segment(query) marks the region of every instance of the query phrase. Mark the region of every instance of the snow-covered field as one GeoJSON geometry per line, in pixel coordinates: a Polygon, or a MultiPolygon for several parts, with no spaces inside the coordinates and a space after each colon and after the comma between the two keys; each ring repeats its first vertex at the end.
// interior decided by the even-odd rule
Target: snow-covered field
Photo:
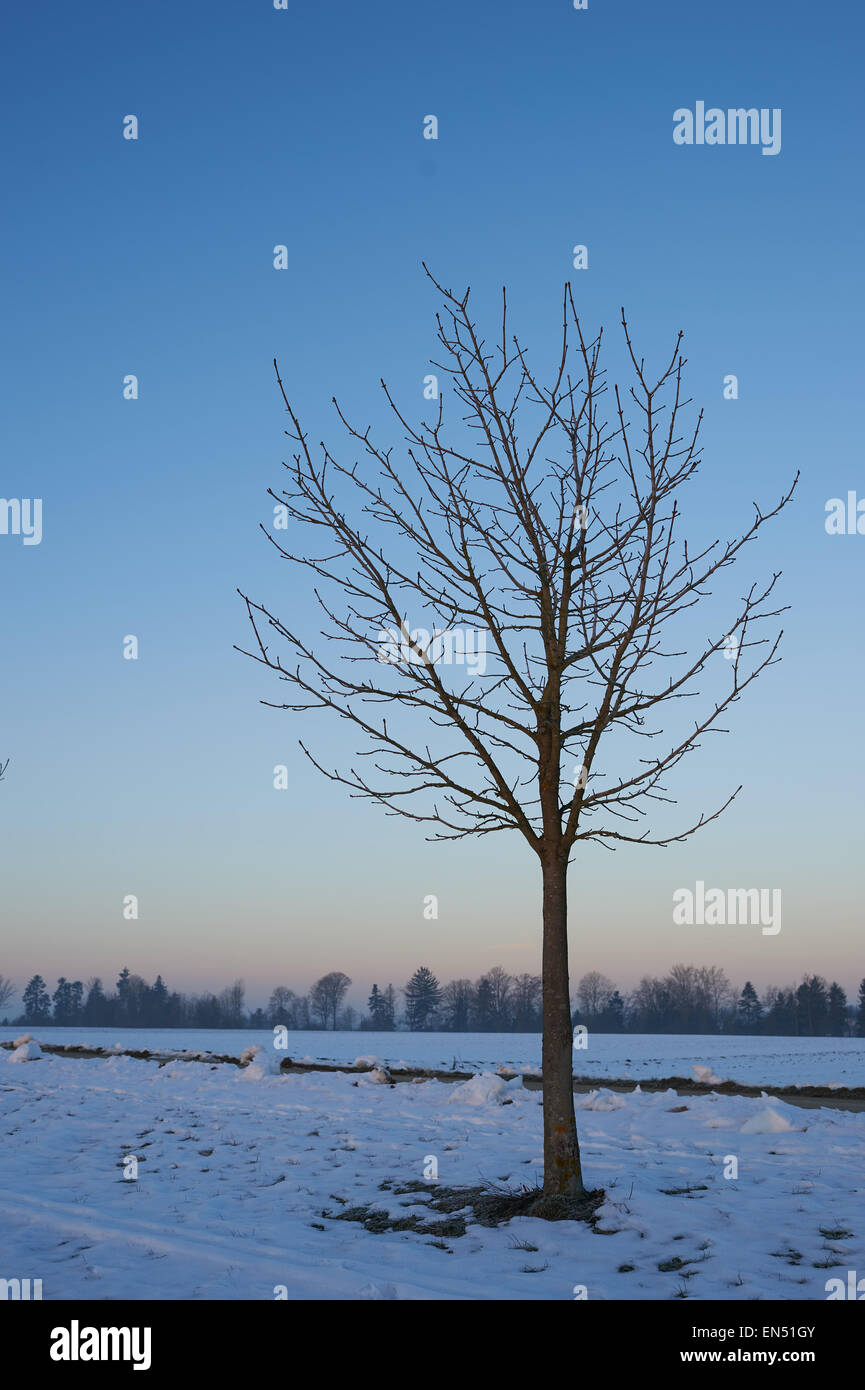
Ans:
{"type": "MultiPolygon", "coordinates": [[[[710,1067],[718,1077],[755,1085],[865,1085],[865,1039],[610,1034],[588,1036],[588,1048],[574,1051],[574,1072],[592,1077],[642,1080],[675,1075],[692,1078],[694,1065],[710,1067]]],[[[519,1069],[540,1068],[540,1035],[527,1034],[378,1033],[309,1031],[288,1033],[286,1054],[296,1060],[351,1063],[360,1056],[376,1056],[388,1063],[439,1069],[476,1070],[506,1065],[519,1069]]],[[[145,1049],[202,1050],[237,1056],[252,1043],[264,1048],[273,1046],[272,1032],[251,1030],[119,1029],[35,1028],[31,1035],[49,1043],[83,1043],[93,1046],[145,1049]]],[[[0,1028],[0,1040],[11,1040],[27,1031],[20,1026],[0,1028]]]]}
{"type": "Polygon", "coordinates": [[[459,1084],[428,1080],[391,1086],[348,1074],[271,1074],[266,1053],[244,1069],[177,1062],[166,1065],[124,1057],[85,1060],[54,1056],[16,1061],[4,1050],[0,1054],[0,1278],[42,1278],[44,1298],[299,1299],[572,1299],[581,1285],[589,1299],[826,1299],[826,1279],[865,1269],[865,1113],[796,1108],[774,1098],[597,1092],[576,1098],[586,1178],[608,1194],[597,1225],[519,1218],[494,1229],[473,1224],[433,1245],[434,1231],[371,1232],[337,1215],[351,1206],[371,1206],[398,1217],[416,1212],[425,1222],[445,1219],[394,1188],[423,1180],[436,1160],[439,1185],[533,1183],[542,1157],[539,1093],[488,1073],[459,1084]],[[124,1157],[138,1159],[137,1179],[124,1178],[124,1157]]]}

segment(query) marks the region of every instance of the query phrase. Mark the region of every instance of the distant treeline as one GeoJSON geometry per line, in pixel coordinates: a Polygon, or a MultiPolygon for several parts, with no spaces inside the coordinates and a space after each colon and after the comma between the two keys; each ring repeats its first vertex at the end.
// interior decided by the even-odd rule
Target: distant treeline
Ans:
{"type": "MultiPolygon", "coordinates": [[[[428,967],[421,966],[402,989],[372,987],[365,1015],[343,1001],[352,982],[343,972],[329,972],[304,995],[282,985],[273,990],[266,1008],[246,1009],[244,984],[240,979],[217,994],[188,995],[168,989],[160,974],[152,985],[124,967],[110,992],[97,977],[84,983],[59,978],[52,994],[40,974],[33,977],[23,991],[24,1012],[12,1024],[98,1027],[267,1028],[281,1024],[292,1030],[321,1029],[391,1031],[538,1032],[542,1026],[541,977],[525,974],[513,976],[496,966],[475,981],[459,979],[442,986],[428,967]]],[[[770,987],[760,996],[749,981],[738,991],[719,967],[674,966],[664,978],[644,977],[632,992],[620,992],[613,981],[596,971],[585,974],[576,986],[572,1022],[604,1033],[737,1033],[788,1036],[865,1036],[865,980],[860,984],[857,1004],[849,1004],[841,986],[816,974],[783,988],[770,987]]],[[[0,1010],[15,993],[15,985],[0,974],[0,1010]]]]}

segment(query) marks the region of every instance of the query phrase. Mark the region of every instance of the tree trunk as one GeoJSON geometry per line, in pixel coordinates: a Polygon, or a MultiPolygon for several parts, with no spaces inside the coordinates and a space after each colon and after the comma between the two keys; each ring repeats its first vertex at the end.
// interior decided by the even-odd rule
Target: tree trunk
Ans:
{"type": "Polygon", "coordinates": [[[573,1088],[573,1040],[569,995],[566,884],[567,867],[558,854],[549,854],[542,860],[543,878],[543,1028],[542,1051],[544,1132],[544,1193],[576,1196],[584,1192],[575,1119],[573,1088]]]}

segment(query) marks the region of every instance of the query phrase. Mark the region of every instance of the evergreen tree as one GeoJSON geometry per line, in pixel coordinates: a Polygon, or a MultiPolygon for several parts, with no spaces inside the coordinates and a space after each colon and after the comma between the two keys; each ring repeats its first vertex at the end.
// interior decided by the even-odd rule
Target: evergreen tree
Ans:
{"type": "Polygon", "coordinates": [[[847,1001],[845,992],[837,982],[833,982],[829,988],[828,1001],[828,1035],[835,1037],[842,1037],[846,1035],[847,1029],[847,1001]]]}
{"type": "Polygon", "coordinates": [[[79,1022],[83,1011],[83,1003],[84,987],[82,982],[80,980],[73,981],[70,987],[70,1007],[72,1018],[74,1022],[79,1022]]]}
{"type": "Polygon", "coordinates": [[[101,980],[97,977],[93,977],[88,983],[88,990],[86,1000],[83,1007],[83,1022],[88,1026],[102,1026],[109,1022],[109,1006],[102,987],[101,980]]]}
{"type": "Polygon", "coordinates": [[[826,982],[822,977],[816,975],[805,978],[796,992],[796,998],[798,1013],[798,1030],[801,1036],[825,1036],[828,1023],[828,992],[826,982]]]}
{"type": "Polygon", "coordinates": [[[147,1009],[152,1026],[161,1026],[166,1022],[168,993],[167,988],[160,973],[150,990],[147,1009]]]}
{"type": "Polygon", "coordinates": [[[383,997],[383,1005],[382,1022],[381,1026],[383,1031],[393,1031],[396,1027],[396,995],[393,985],[389,983],[383,997]]]}
{"type": "Polygon", "coordinates": [[[617,988],[609,997],[605,1013],[605,1029],[610,1032],[617,1033],[624,1032],[624,1001],[617,988]]]}
{"type": "Polygon", "coordinates": [[[54,1011],[53,1020],[56,1024],[63,1026],[73,1025],[81,1021],[82,1011],[83,986],[80,981],[70,982],[60,976],[53,998],[54,1011]]]}
{"type": "Polygon", "coordinates": [[[130,970],[125,966],[120,973],[116,985],[118,1022],[127,1022],[129,1013],[129,990],[130,970]]]}
{"type": "Polygon", "coordinates": [[[423,1030],[431,1027],[441,999],[441,991],[438,980],[427,967],[423,966],[418,968],[405,988],[407,1025],[411,1031],[423,1030]]]}
{"type": "Polygon", "coordinates": [[[68,1009],[68,994],[69,986],[64,976],[57,980],[57,987],[52,997],[53,1007],[53,1019],[56,1024],[62,1025],[67,1021],[68,1009]]]}
{"type": "Polygon", "coordinates": [[[47,1020],[50,1015],[51,1000],[44,981],[37,973],[28,983],[23,993],[23,1000],[26,1022],[39,1022],[47,1020]]]}
{"type": "Polygon", "coordinates": [[[737,1006],[737,1013],[742,1030],[747,1033],[757,1032],[761,1018],[761,1008],[758,996],[750,981],[746,981],[741,993],[737,1006]]]}
{"type": "Polygon", "coordinates": [[[371,1028],[377,1031],[383,1029],[383,1022],[386,1010],[383,996],[379,989],[378,985],[374,982],[368,1001],[368,1006],[371,1028]]]}
{"type": "Polygon", "coordinates": [[[799,1013],[796,994],[791,990],[787,991],[779,990],[772,1003],[766,1018],[766,1031],[770,1034],[776,1036],[793,1036],[798,1035],[799,1029],[798,1023],[799,1013]]]}
{"type": "Polygon", "coordinates": [[[494,1003],[492,986],[487,976],[483,976],[478,982],[475,993],[474,1003],[475,1025],[478,1031],[491,1031],[493,1026],[494,1003]]]}

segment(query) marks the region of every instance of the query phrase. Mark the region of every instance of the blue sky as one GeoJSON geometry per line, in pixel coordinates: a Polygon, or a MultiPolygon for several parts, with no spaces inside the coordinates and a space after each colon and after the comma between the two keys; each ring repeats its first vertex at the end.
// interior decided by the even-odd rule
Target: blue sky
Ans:
{"type": "Polygon", "coordinates": [[[420,414],[437,304],[419,262],[456,287],[471,283],[479,316],[492,325],[502,282],[530,351],[553,353],[562,282],[570,276],[582,319],[613,337],[623,303],[642,351],[659,360],[684,328],[690,393],[705,410],[705,463],[689,519],[699,534],[723,537],[803,471],[795,502],[745,555],[729,589],[783,568],[784,658],[732,712],[730,737],[710,740],[676,781],[684,816],[746,784],[726,818],[683,847],[584,851],[571,881],[572,975],[601,968],[624,988],[678,960],[722,964],[736,981],[786,982],[813,968],[853,989],[864,973],[858,879],[863,761],[857,726],[863,663],[858,606],[864,538],[825,534],[825,501],[865,487],[861,463],[862,14],[847,5],[632,3],[483,3],[287,5],[240,3],[20,7],[4,21],[4,397],[0,496],[43,499],[42,543],[0,534],[0,758],[12,758],[0,795],[3,941],[0,970],[22,984],[31,975],[114,978],[121,965],[185,988],[218,987],[240,975],[256,1003],[278,982],[301,990],[330,968],[347,971],[358,1003],[373,981],[402,983],[420,962],[451,979],[500,963],[512,971],[539,970],[538,865],[518,838],[430,847],[416,825],[387,818],[318,777],[299,752],[297,738],[347,761],[357,744],[348,728],[263,708],[275,687],[232,647],[247,639],[238,587],[313,630],[310,590],[259,534],[286,452],[273,356],[312,437],[339,440],[329,402],[393,435],[376,390],[380,375],[420,414]],[[783,888],[783,931],[674,926],[672,891],[695,883],[783,888]],[[782,148],[676,146],[672,112],[696,105],[782,109],[782,148]],[[274,764],[290,767],[290,790],[272,789],[274,764]],[[121,901],[139,895],[139,921],[123,921],[121,901]],[[589,269],[572,270],[574,244],[588,245],[589,269]],[[739,400],[722,399],[725,374],[738,375],[739,400]],[[423,896],[439,896],[439,920],[423,919],[423,896]],[[139,660],[122,660],[122,639],[139,637],[139,660]],[[138,115],[139,140],[121,138],[125,115],[138,115]],[[274,245],[289,247],[289,269],[273,269],[274,245]],[[126,374],[139,377],[139,399],[122,399],[126,374]],[[439,119],[438,141],[421,137],[428,113],[439,119]]]}

